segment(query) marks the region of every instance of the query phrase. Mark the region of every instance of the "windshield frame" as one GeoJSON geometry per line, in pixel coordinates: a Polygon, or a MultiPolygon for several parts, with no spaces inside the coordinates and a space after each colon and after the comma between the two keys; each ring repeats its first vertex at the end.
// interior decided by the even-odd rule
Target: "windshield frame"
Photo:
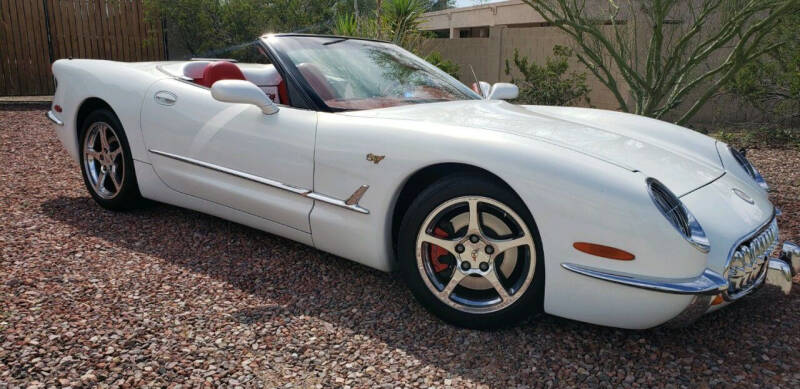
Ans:
{"type": "Polygon", "coordinates": [[[324,38],[365,41],[394,46],[413,58],[418,58],[430,66],[430,70],[440,76],[448,83],[476,100],[482,99],[479,95],[459,81],[440,69],[398,46],[390,42],[372,39],[350,37],[331,35],[303,34],[268,34],[260,37],[259,42],[273,60],[273,64],[288,78],[287,82],[290,82],[298,87],[298,92],[303,95],[309,108],[327,112],[339,112],[361,110],[333,107],[328,106],[301,74],[288,55],[280,48],[280,40],[286,38],[294,39],[299,38],[324,38]]]}

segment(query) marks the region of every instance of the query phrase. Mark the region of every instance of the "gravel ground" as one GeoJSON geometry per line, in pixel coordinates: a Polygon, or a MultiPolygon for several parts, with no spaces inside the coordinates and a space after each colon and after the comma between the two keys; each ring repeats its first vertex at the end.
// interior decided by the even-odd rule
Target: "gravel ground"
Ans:
{"type": "MultiPolygon", "coordinates": [[[[198,386],[403,387],[707,387],[800,387],[800,285],[787,297],[766,288],[732,306],[704,317],[689,329],[628,331],[595,326],[543,315],[506,330],[491,332],[463,330],[444,324],[418,306],[400,279],[284,239],[189,210],[160,205],[125,214],[110,213],[96,206],[86,192],[77,167],[57,141],[41,110],[5,109],[0,115],[0,386],[167,386],[175,384],[198,386]]],[[[750,156],[775,189],[774,201],[783,208],[782,237],[800,241],[800,151],[752,150],[750,156]]]]}

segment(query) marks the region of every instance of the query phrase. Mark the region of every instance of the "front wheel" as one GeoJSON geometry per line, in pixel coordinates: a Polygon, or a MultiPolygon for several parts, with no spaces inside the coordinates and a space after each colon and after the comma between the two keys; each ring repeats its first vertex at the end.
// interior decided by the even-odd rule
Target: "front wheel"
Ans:
{"type": "Polygon", "coordinates": [[[495,328],[510,325],[537,310],[540,306],[544,281],[542,254],[539,235],[530,213],[519,198],[506,187],[488,179],[469,176],[453,176],[441,180],[427,188],[414,200],[401,225],[398,243],[398,257],[402,273],[415,297],[430,311],[452,324],[472,328],[495,328]]]}

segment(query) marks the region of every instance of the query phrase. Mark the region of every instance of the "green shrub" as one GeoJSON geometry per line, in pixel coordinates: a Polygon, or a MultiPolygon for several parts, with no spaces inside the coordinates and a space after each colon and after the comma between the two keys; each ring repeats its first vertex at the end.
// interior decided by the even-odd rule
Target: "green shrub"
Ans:
{"type": "Polygon", "coordinates": [[[800,38],[800,12],[783,14],[778,25],[765,37],[763,47],[773,47],[762,56],[746,64],[732,79],[726,86],[726,91],[741,98],[748,104],[760,111],[763,115],[762,121],[774,125],[789,127],[800,119],[800,38]]]}
{"type": "Polygon", "coordinates": [[[337,0],[276,0],[270,1],[256,0],[143,0],[147,20],[153,23],[160,23],[165,20],[170,32],[169,39],[174,39],[193,56],[216,56],[226,48],[253,41],[262,34],[270,32],[291,32],[300,29],[304,32],[328,32],[333,14],[333,6],[337,0]]]}
{"type": "Polygon", "coordinates": [[[544,65],[539,65],[534,62],[529,62],[528,58],[520,55],[518,50],[514,49],[513,62],[516,71],[513,74],[520,74],[521,78],[513,77],[510,61],[506,59],[505,66],[505,75],[512,75],[512,82],[519,87],[519,96],[514,102],[520,104],[551,105],[572,105],[581,101],[590,104],[588,94],[590,90],[586,84],[586,73],[569,72],[569,60],[572,56],[572,50],[563,46],[556,45],[553,50],[553,56],[546,59],[544,65]]]}
{"type": "Polygon", "coordinates": [[[458,79],[458,73],[460,69],[459,65],[453,62],[442,57],[441,53],[437,52],[432,52],[423,58],[426,60],[426,61],[436,66],[453,77],[458,79]]]}

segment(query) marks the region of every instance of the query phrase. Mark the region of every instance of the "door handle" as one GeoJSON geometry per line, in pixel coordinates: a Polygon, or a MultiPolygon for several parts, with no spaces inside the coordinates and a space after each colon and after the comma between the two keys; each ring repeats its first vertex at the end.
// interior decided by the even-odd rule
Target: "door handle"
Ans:
{"type": "Polygon", "coordinates": [[[155,101],[159,104],[166,106],[171,106],[175,104],[177,100],[177,96],[173,93],[168,91],[162,91],[157,92],[154,96],[155,101]]]}

